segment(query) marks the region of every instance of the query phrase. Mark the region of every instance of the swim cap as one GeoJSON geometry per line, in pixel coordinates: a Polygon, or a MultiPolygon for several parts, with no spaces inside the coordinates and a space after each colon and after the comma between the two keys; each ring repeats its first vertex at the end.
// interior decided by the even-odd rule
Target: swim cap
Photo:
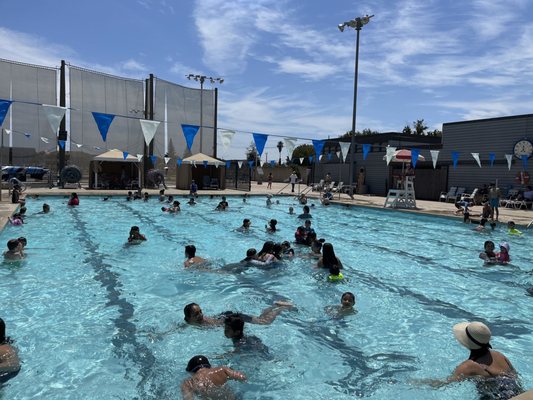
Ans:
{"type": "Polygon", "coordinates": [[[199,369],[204,368],[210,368],[211,366],[206,356],[201,355],[197,355],[190,359],[187,365],[186,370],[188,372],[196,373],[199,369]]]}

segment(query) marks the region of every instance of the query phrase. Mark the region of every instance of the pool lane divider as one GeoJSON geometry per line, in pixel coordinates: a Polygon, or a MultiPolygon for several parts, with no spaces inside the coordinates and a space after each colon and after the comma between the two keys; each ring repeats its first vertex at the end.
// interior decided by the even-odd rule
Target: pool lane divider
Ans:
{"type": "Polygon", "coordinates": [[[139,342],[136,337],[137,329],[135,324],[131,321],[134,316],[135,310],[133,305],[121,296],[123,284],[119,281],[119,274],[113,271],[111,265],[105,262],[104,257],[98,251],[98,245],[91,241],[86,222],[82,219],[78,209],[70,208],[71,215],[77,224],[79,241],[84,247],[89,255],[84,261],[93,267],[95,274],[93,278],[100,283],[106,289],[107,299],[106,307],[116,307],[119,315],[113,319],[116,330],[112,340],[117,358],[123,358],[128,359],[138,366],[141,381],[136,385],[142,399],[152,398],[156,399],[162,393],[162,389],[157,387],[156,381],[157,375],[155,368],[156,360],[155,356],[145,344],[139,342]],[[146,384],[150,385],[150,390],[146,391],[146,384]]]}

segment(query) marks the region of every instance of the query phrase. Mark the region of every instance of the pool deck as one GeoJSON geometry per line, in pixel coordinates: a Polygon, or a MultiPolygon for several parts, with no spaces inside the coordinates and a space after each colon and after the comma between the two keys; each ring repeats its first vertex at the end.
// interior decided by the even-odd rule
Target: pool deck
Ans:
{"type": "MultiPolygon", "coordinates": [[[[28,188],[23,195],[30,196],[34,195],[45,196],[67,196],[72,192],[77,192],[79,196],[119,196],[124,198],[127,194],[127,190],[90,190],[86,189],[28,188]]],[[[433,215],[454,218],[461,222],[462,216],[454,216],[455,204],[434,201],[416,200],[418,209],[385,209],[392,211],[433,215]]],[[[347,194],[335,194],[333,202],[339,204],[352,205],[383,209],[385,198],[380,196],[366,195],[354,195],[353,201],[347,194]]],[[[533,211],[507,208],[500,208],[499,222],[505,223],[511,220],[523,228],[533,221],[533,211]]],[[[261,185],[252,181],[250,196],[271,194],[275,196],[293,195],[290,191],[290,184],[274,182],[271,189],[267,189],[267,183],[261,185]]],[[[4,227],[9,218],[17,209],[19,205],[11,204],[7,189],[3,189],[0,204],[0,230],[4,227]]],[[[246,192],[230,189],[225,190],[199,190],[200,197],[212,195],[220,196],[225,195],[242,195],[246,192]]],[[[188,195],[188,191],[171,188],[165,190],[165,195],[172,195],[180,197],[188,195]]],[[[308,198],[318,200],[319,192],[310,192],[306,194],[308,198]]],[[[158,189],[147,189],[146,191],[153,195],[158,195],[158,189]]],[[[481,206],[472,207],[474,213],[481,212],[481,206]]],[[[307,187],[301,184],[299,189],[303,191],[307,187]]],[[[30,215],[40,210],[28,210],[30,215]]],[[[297,206],[295,211],[298,212],[300,206],[297,206]]],[[[297,185],[295,194],[299,193],[297,185]]]]}

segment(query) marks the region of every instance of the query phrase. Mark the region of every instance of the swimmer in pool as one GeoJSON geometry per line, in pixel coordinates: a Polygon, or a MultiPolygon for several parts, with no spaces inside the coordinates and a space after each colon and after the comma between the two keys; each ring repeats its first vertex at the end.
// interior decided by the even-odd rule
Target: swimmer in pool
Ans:
{"type": "Polygon", "coordinates": [[[294,215],[294,209],[291,205],[289,208],[289,210],[288,210],[290,215],[294,215]]]}
{"type": "Polygon", "coordinates": [[[233,314],[227,316],[224,320],[224,336],[232,340],[232,341],[236,351],[242,351],[249,352],[247,351],[257,352],[265,354],[268,354],[268,349],[262,342],[260,338],[252,335],[244,335],[244,328],[245,322],[242,316],[243,315],[233,314]]]}
{"type": "Polygon", "coordinates": [[[272,323],[281,312],[292,309],[294,307],[291,303],[283,301],[276,301],[273,306],[266,308],[258,317],[245,314],[237,313],[231,311],[227,311],[215,317],[210,317],[204,316],[202,310],[198,304],[194,303],[187,304],[184,308],[184,319],[187,324],[199,326],[222,326],[224,323],[224,319],[229,315],[237,315],[242,317],[245,322],[260,325],[268,325],[272,323]]]}
{"type": "Polygon", "coordinates": [[[140,228],[137,226],[132,226],[129,233],[128,242],[130,244],[139,244],[147,240],[145,236],[146,235],[141,234],[140,232],[140,228]]]}
{"type": "Polygon", "coordinates": [[[507,264],[511,261],[509,252],[510,250],[510,246],[507,242],[504,242],[500,243],[500,252],[496,254],[496,256],[498,264],[502,264],[503,265],[507,264]]]}
{"type": "Polygon", "coordinates": [[[508,234],[513,235],[522,235],[522,233],[520,230],[516,229],[516,225],[515,225],[514,221],[509,221],[507,224],[508,230],[508,234]]]}
{"type": "Polygon", "coordinates": [[[479,254],[479,258],[483,259],[487,264],[495,264],[498,262],[496,257],[496,253],[494,252],[495,246],[494,242],[492,241],[485,241],[484,246],[484,252],[483,252],[479,254]]]}
{"type": "Polygon", "coordinates": [[[343,275],[340,271],[339,265],[335,264],[331,266],[330,266],[329,270],[328,281],[331,282],[340,282],[344,280],[344,276],[343,275]]]}
{"type": "Polygon", "coordinates": [[[195,205],[197,204],[194,198],[195,197],[191,197],[187,203],[187,204],[191,205],[195,205]]]}
{"type": "Polygon", "coordinates": [[[355,314],[357,312],[354,310],[355,300],[355,295],[351,292],[346,292],[342,294],[340,301],[341,305],[327,306],[325,310],[327,314],[331,315],[338,318],[349,315],[355,314]]]}
{"type": "Polygon", "coordinates": [[[196,247],[193,245],[189,245],[185,246],[185,253],[186,259],[184,262],[184,267],[186,268],[190,267],[195,264],[200,264],[205,262],[207,261],[203,258],[196,256],[196,247]]]}
{"type": "Polygon", "coordinates": [[[184,400],[193,400],[197,395],[199,398],[220,399],[234,399],[235,397],[230,388],[225,385],[228,380],[246,381],[246,376],[242,373],[225,366],[217,367],[212,367],[206,356],[198,355],[190,359],[185,371],[192,373],[194,375],[182,383],[181,388],[182,396],[184,400]]]}
{"type": "Polygon", "coordinates": [[[16,376],[20,370],[20,361],[16,350],[12,345],[13,341],[8,337],[6,335],[6,326],[4,320],[0,318],[0,385],[10,379],[16,376]]]}
{"type": "Polygon", "coordinates": [[[251,224],[251,220],[247,218],[246,217],[243,221],[242,226],[236,229],[236,231],[241,232],[249,232],[249,231],[251,224]]]}
{"type": "Polygon", "coordinates": [[[4,258],[7,260],[19,260],[24,258],[23,250],[23,246],[21,242],[17,239],[12,239],[7,242],[7,244],[8,250],[4,252],[4,258]]]}
{"type": "Polygon", "coordinates": [[[267,233],[273,233],[277,231],[276,224],[277,226],[277,220],[275,219],[271,219],[269,222],[265,227],[267,233]]]}

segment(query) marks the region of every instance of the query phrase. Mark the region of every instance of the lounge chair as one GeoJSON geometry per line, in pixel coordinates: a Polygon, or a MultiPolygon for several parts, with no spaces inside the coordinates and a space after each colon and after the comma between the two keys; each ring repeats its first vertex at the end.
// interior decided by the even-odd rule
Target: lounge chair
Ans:
{"type": "Polygon", "coordinates": [[[442,201],[447,202],[447,199],[450,197],[455,196],[457,191],[457,187],[450,187],[449,191],[447,192],[441,192],[439,199],[439,201],[442,201]]]}
{"type": "Polygon", "coordinates": [[[344,182],[341,181],[337,186],[332,188],[332,192],[339,192],[339,194],[342,189],[344,185],[344,182]]]}
{"type": "Polygon", "coordinates": [[[471,202],[475,204],[475,198],[478,194],[479,189],[477,188],[475,188],[472,192],[471,194],[465,193],[461,195],[460,200],[461,201],[467,201],[471,202]]]}
{"type": "Polygon", "coordinates": [[[500,199],[500,203],[499,206],[501,207],[510,208],[514,208],[514,204],[513,203],[516,199],[519,193],[519,190],[515,189],[509,189],[508,193],[506,198],[500,199]]]}
{"type": "Polygon", "coordinates": [[[449,196],[447,197],[446,202],[449,202],[451,199],[451,202],[455,203],[459,199],[460,199],[465,192],[466,189],[463,187],[459,187],[456,192],[455,195],[449,196]]]}
{"type": "Polygon", "coordinates": [[[219,182],[217,178],[211,178],[210,187],[210,189],[214,189],[218,190],[219,188],[219,182]]]}
{"type": "Polygon", "coordinates": [[[313,184],[312,189],[314,191],[321,191],[324,187],[324,181],[322,178],[319,183],[315,184],[313,184]]]}

